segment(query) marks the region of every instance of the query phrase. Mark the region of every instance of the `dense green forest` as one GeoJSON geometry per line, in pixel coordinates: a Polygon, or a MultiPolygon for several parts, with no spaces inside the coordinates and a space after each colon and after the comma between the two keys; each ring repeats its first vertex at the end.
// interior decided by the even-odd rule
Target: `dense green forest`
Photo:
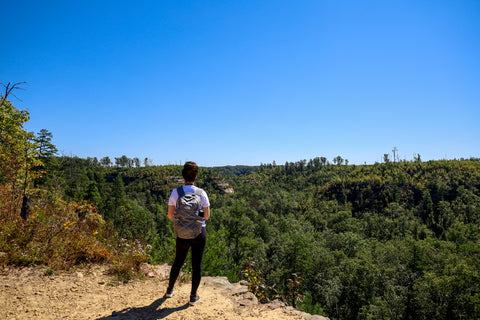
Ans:
{"type": "MultiPolygon", "coordinates": [[[[212,207],[212,217],[208,224],[208,247],[205,254],[204,271],[205,275],[227,275],[233,282],[245,276],[246,265],[252,267],[261,280],[260,287],[254,289],[258,295],[273,299],[276,295],[287,297],[292,289],[292,280],[299,283],[291,303],[312,313],[322,313],[334,319],[470,319],[480,317],[480,164],[479,160],[381,163],[374,165],[334,165],[319,158],[281,165],[269,164],[251,168],[239,167],[202,168],[197,184],[208,192],[212,207]]],[[[95,159],[83,159],[72,157],[56,157],[55,169],[50,171],[46,179],[57,190],[63,190],[63,198],[70,201],[88,200],[93,202],[105,219],[111,221],[122,237],[140,240],[152,246],[151,261],[172,263],[174,240],[171,223],[166,216],[167,201],[171,191],[182,182],[179,166],[158,166],[136,167],[133,160],[106,166],[95,159]]]]}
{"type": "MultiPolygon", "coordinates": [[[[430,161],[422,162],[419,157],[413,161],[387,161],[371,165],[351,165],[337,158],[331,164],[323,157],[278,165],[274,163],[253,167],[241,166],[201,168],[197,185],[208,191],[213,215],[207,224],[208,240],[204,260],[204,275],[228,276],[231,282],[246,278],[251,284],[250,289],[262,300],[280,298],[308,312],[322,314],[334,319],[480,319],[480,163],[479,159],[430,161]]],[[[44,263],[17,255],[14,251],[32,252],[39,249],[29,245],[39,235],[34,230],[46,224],[45,233],[65,234],[72,247],[79,238],[95,250],[82,253],[79,261],[105,261],[110,248],[121,246],[117,242],[135,244],[139,249],[125,258],[172,264],[175,243],[171,221],[167,219],[167,202],[171,191],[182,183],[180,165],[154,166],[146,158],[142,166],[140,159],[123,156],[114,160],[57,156],[51,133],[45,130],[35,134],[26,132],[21,126],[28,120],[28,113],[16,109],[7,101],[2,101],[0,153],[0,204],[2,223],[0,230],[0,262],[18,264],[44,263]],[[108,246],[90,241],[111,236],[108,246]],[[49,218],[54,213],[63,228],[55,227],[49,218]],[[16,220],[12,214],[25,216],[16,220]]]]}

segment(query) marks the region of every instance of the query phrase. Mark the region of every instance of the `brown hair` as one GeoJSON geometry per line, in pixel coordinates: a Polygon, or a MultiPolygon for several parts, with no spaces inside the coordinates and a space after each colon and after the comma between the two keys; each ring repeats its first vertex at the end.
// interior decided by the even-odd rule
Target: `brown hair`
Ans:
{"type": "Polygon", "coordinates": [[[182,171],[182,175],[186,182],[194,182],[198,174],[199,169],[198,165],[195,162],[189,161],[185,163],[182,171]]]}

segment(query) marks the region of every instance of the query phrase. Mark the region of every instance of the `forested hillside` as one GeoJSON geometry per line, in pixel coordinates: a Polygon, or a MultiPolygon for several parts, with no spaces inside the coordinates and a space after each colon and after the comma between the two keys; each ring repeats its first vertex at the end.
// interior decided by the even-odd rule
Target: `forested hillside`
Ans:
{"type": "MultiPolygon", "coordinates": [[[[476,160],[384,163],[373,165],[333,165],[319,159],[280,165],[264,165],[232,174],[232,168],[202,168],[197,184],[209,193],[212,205],[212,217],[208,224],[208,247],[205,254],[204,269],[206,275],[226,275],[233,281],[243,277],[257,277],[257,287],[252,288],[260,298],[271,299],[279,295],[298,307],[313,313],[318,312],[335,319],[393,318],[398,319],[465,319],[480,316],[480,257],[480,162],[476,160]],[[232,186],[235,193],[225,193],[232,186]]],[[[71,201],[91,200],[106,220],[111,221],[122,237],[138,239],[153,246],[150,258],[154,261],[171,263],[174,240],[171,223],[166,217],[167,201],[171,190],[182,183],[179,166],[155,166],[141,167],[113,165],[104,167],[94,159],[58,157],[56,170],[50,172],[48,181],[56,181],[56,188],[64,191],[64,198],[71,201]]]]}
{"type": "MultiPolygon", "coordinates": [[[[292,305],[311,313],[320,313],[334,319],[480,319],[480,163],[479,159],[438,161],[390,162],[372,165],[347,165],[337,159],[331,165],[324,157],[282,164],[268,164],[252,167],[201,168],[197,185],[208,191],[213,213],[207,224],[208,241],[204,259],[204,275],[228,276],[231,281],[248,279],[251,290],[263,301],[280,297],[292,305]]],[[[128,267],[117,271],[126,272],[143,261],[172,263],[174,239],[171,221],[167,219],[167,203],[171,190],[182,183],[180,166],[153,166],[148,160],[143,167],[138,159],[117,158],[113,164],[109,159],[58,157],[49,132],[28,133],[21,127],[28,119],[28,113],[17,110],[7,101],[2,101],[0,153],[0,206],[1,212],[0,243],[0,263],[19,265],[46,263],[45,257],[69,263],[109,262],[120,268],[121,261],[133,261],[128,267]]]]}

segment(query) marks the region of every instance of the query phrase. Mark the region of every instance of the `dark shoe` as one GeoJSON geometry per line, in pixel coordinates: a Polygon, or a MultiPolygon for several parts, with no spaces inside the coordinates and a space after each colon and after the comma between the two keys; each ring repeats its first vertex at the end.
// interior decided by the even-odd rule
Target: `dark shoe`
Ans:
{"type": "Polygon", "coordinates": [[[172,289],[167,288],[167,290],[165,296],[167,298],[171,298],[173,295],[174,291],[173,287],[172,289]]]}
{"type": "Polygon", "coordinates": [[[190,296],[190,299],[189,304],[192,306],[194,306],[200,299],[201,298],[197,295],[192,295],[194,296],[190,296]]]}

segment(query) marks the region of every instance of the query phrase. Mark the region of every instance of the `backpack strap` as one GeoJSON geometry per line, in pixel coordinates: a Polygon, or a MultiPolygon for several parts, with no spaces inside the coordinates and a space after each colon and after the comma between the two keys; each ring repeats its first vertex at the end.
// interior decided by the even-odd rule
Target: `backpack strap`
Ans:
{"type": "Polygon", "coordinates": [[[178,199],[184,196],[185,194],[184,189],[183,191],[183,186],[181,186],[177,188],[178,198],[178,199]]]}

